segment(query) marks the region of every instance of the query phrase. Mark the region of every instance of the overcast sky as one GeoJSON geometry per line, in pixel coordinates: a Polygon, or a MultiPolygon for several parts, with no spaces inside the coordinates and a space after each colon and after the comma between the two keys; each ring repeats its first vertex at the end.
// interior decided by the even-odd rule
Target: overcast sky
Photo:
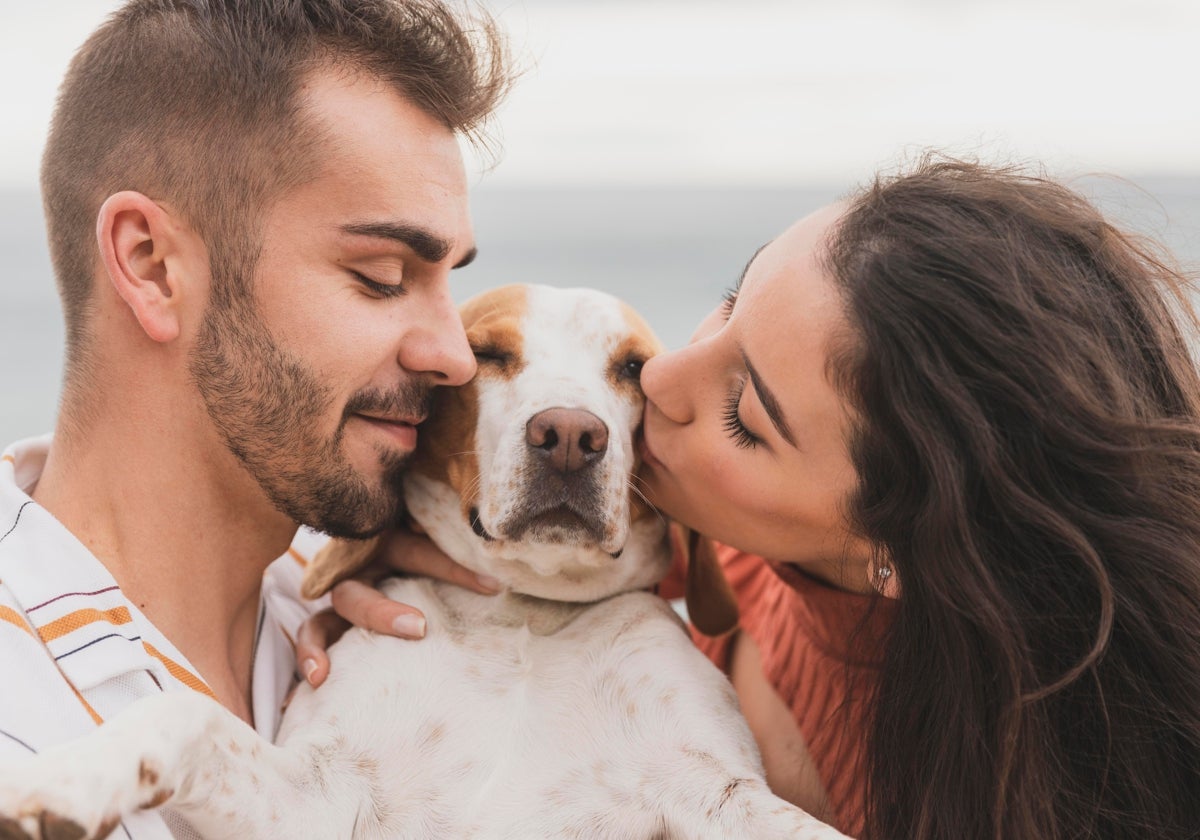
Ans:
{"type": "MultiPolygon", "coordinates": [[[[1151,173],[1200,175],[1200,2],[1193,0],[752,0],[709,2],[703,0],[496,0],[488,4],[501,15],[529,69],[500,116],[505,158],[484,181],[497,185],[684,184],[843,184],[928,145],[987,155],[1046,159],[1059,172],[1102,170],[1133,177],[1151,173]]],[[[32,188],[55,89],[72,51],[117,3],[112,0],[62,0],[45,4],[5,1],[0,16],[0,186],[32,188]]]]}

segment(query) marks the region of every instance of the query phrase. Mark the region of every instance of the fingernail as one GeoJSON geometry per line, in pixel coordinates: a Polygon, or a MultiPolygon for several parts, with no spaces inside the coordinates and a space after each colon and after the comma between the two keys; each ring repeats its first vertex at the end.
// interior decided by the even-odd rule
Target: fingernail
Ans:
{"type": "Polygon", "coordinates": [[[316,671],[318,666],[316,661],[310,658],[306,658],[301,665],[301,669],[305,679],[311,683],[312,679],[312,674],[316,671]]]}
{"type": "Polygon", "coordinates": [[[498,579],[487,575],[479,574],[476,576],[477,580],[481,586],[494,592],[499,592],[502,587],[501,583],[498,579]]]}
{"type": "Polygon", "coordinates": [[[426,621],[424,617],[410,613],[406,613],[399,616],[393,621],[392,626],[396,633],[412,638],[423,638],[426,631],[426,621]]]}

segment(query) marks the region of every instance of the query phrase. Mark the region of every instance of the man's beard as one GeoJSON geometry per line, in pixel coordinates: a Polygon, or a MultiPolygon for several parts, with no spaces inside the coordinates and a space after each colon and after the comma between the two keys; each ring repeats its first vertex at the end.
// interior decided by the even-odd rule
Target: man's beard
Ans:
{"type": "Polygon", "coordinates": [[[311,370],[276,345],[255,310],[248,291],[240,288],[225,301],[213,301],[206,313],[188,366],[209,414],[224,441],[278,509],[294,521],[334,536],[355,538],[368,537],[397,522],[403,513],[402,474],[410,455],[380,451],[381,480],[361,476],[346,459],[342,444],[346,422],[354,413],[367,412],[423,418],[428,412],[432,387],[414,380],[388,392],[373,390],[356,392],[347,402],[334,435],[323,440],[320,429],[331,413],[335,390],[319,382],[311,370]]]}

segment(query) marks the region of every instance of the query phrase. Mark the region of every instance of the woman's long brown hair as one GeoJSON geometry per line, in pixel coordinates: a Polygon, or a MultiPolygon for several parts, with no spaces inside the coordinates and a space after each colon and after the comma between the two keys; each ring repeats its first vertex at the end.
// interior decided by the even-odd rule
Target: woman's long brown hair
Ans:
{"type": "Polygon", "coordinates": [[[1195,838],[1200,836],[1200,384],[1184,332],[1195,327],[1183,280],[1150,247],[1112,227],[1085,199],[1046,178],[932,158],[907,175],[881,179],[855,198],[827,244],[826,266],[842,292],[850,329],[831,371],[858,415],[850,446],[860,483],[849,505],[851,518],[894,569],[903,589],[872,708],[868,749],[867,837],[972,840],[979,838],[1195,838]]]}

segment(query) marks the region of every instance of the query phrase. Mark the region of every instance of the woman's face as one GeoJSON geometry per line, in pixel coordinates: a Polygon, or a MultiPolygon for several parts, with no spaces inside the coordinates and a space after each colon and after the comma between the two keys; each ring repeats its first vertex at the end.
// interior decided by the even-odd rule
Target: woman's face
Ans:
{"type": "Polygon", "coordinates": [[[864,590],[869,587],[867,543],[849,532],[843,505],[856,483],[848,452],[849,407],[830,382],[829,354],[848,334],[837,291],[818,263],[821,243],[843,208],[835,204],[803,219],[760,250],[748,266],[738,289],[700,324],[688,347],[650,359],[641,376],[646,395],[643,474],[648,498],[669,516],[716,540],[775,561],[793,563],[809,573],[847,589],[864,590]]]}

